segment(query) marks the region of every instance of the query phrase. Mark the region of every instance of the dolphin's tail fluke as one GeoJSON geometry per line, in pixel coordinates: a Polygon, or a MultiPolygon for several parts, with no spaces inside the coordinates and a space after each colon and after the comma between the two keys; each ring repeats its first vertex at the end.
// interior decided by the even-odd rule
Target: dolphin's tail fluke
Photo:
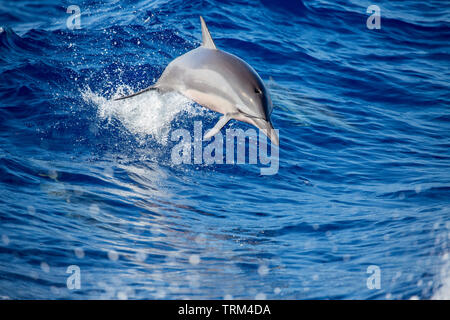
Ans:
{"type": "Polygon", "coordinates": [[[155,90],[159,90],[159,88],[154,85],[152,85],[152,86],[127,96],[122,97],[114,99],[114,101],[116,101],[126,99],[139,95],[148,91],[155,90]]]}
{"type": "Polygon", "coordinates": [[[278,146],[279,144],[279,139],[278,135],[270,121],[271,120],[267,121],[259,118],[253,118],[252,121],[255,126],[261,130],[262,130],[265,135],[270,139],[272,143],[278,146]]]}

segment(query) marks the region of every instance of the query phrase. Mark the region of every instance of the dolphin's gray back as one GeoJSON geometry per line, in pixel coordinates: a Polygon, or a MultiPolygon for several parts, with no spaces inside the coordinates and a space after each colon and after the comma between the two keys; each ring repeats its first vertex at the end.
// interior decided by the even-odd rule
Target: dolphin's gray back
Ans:
{"type": "Polygon", "coordinates": [[[254,88],[265,87],[262,81],[255,71],[245,62],[239,58],[233,55],[220,50],[206,48],[201,46],[173,60],[166,68],[156,85],[158,87],[165,90],[176,90],[198,103],[206,106],[215,111],[223,113],[240,112],[250,116],[267,120],[270,116],[271,110],[257,110],[247,107],[251,105],[248,100],[252,98],[245,94],[247,92],[253,92],[254,88]]]}

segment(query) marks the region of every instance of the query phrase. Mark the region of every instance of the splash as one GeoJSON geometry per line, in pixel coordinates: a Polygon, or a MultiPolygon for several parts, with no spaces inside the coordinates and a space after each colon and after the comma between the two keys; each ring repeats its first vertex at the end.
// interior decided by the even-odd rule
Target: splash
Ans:
{"type": "Polygon", "coordinates": [[[443,260],[446,261],[446,262],[442,268],[440,274],[441,281],[441,285],[437,291],[433,294],[432,299],[435,300],[446,300],[450,299],[450,266],[449,253],[445,253],[443,256],[443,260]]]}
{"type": "Polygon", "coordinates": [[[97,93],[94,93],[90,88],[86,88],[81,94],[84,101],[92,104],[97,107],[97,114],[99,118],[108,120],[117,119],[130,133],[145,137],[145,136],[150,135],[162,145],[166,145],[168,141],[168,136],[171,129],[171,123],[179,113],[185,112],[190,116],[194,116],[202,114],[205,112],[202,108],[198,108],[188,99],[179,93],[173,92],[161,94],[156,91],[150,91],[129,99],[114,101],[114,99],[129,94],[131,91],[128,86],[122,85],[116,91],[111,98],[107,98],[97,93]]]}

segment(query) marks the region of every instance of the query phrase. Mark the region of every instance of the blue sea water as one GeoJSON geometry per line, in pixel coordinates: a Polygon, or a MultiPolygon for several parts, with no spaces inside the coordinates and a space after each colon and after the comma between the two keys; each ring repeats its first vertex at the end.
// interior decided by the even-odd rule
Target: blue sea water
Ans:
{"type": "MultiPolygon", "coordinates": [[[[50,1],[0,0],[0,297],[4,299],[264,299],[429,299],[450,298],[449,234],[450,224],[450,4],[445,1],[303,1],[175,0],[50,1]],[[267,84],[275,106],[271,119],[280,136],[278,174],[261,176],[259,164],[174,164],[170,155],[175,144],[169,134],[179,127],[192,130],[194,121],[203,121],[203,131],[213,126],[220,116],[176,94],[160,95],[154,91],[123,102],[113,102],[111,98],[142,89],[154,83],[171,60],[201,44],[199,14],[205,18],[217,46],[248,61],[267,84]],[[381,29],[368,29],[366,8],[374,3],[381,8],[381,29]],[[81,9],[80,29],[67,28],[68,6],[75,4],[81,9]],[[67,288],[71,265],[80,269],[80,289],[67,288]],[[380,288],[368,289],[371,279],[370,265],[380,272],[380,288]]],[[[251,126],[232,120],[226,128],[247,129],[251,126]]]]}

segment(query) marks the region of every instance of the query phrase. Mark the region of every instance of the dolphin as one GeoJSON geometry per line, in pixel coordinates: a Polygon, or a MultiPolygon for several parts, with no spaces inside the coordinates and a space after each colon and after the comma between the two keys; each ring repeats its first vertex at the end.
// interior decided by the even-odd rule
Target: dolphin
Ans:
{"type": "Polygon", "coordinates": [[[202,106],[223,114],[214,127],[206,133],[204,139],[207,140],[216,134],[232,119],[248,123],[260,129],[275,145],[279,145],[279,138],[271,122],[270,117],[273,109],[273,105],[269,93],[260,77],[252,67],[244,61],[236,56],[218,49],[214,43],[203,17],[200,17],[202,32],[202,45],[180,56],[169,63],[156,83],[149,87],[136,93],[115,100],[127,99],[151,90],[162,92],[176,91],[202,106]]]}

